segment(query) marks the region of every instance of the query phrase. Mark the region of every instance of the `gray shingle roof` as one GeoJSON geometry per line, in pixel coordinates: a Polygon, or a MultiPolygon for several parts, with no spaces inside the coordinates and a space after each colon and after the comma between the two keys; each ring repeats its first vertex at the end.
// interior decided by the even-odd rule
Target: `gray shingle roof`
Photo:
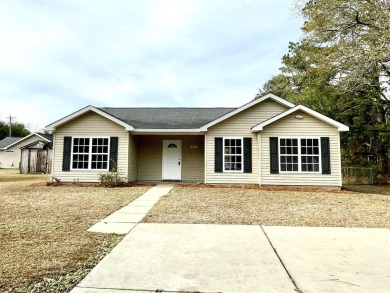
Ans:
{"type": "Polygon", "coordinates": [[[50,141],[54,140],[53,139],[53,135],[50,134],[38,133],[37,134],[45,138],[50,141]]]}
{"type": "Polygon", "coordinates": [[[24,137],[8,137],[4,138],[4,139],[0,141],[0,149],[1,149],[5,148],[14,143],[22,139],[24,137]]]}
{"type": "Polygon", "coordinates": [[[236,109],[237,108],[98,108],[101,110],[134,127],[134,128],[145,129],[196,129],[236,109]]]}

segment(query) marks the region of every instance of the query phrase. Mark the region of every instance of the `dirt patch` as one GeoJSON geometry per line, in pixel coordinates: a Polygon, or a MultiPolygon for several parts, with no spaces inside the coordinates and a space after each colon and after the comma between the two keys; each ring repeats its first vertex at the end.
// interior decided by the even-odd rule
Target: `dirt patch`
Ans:
{"type": "Polygon", "coordinates": [[[149,186],[139,186],[131,188],[114,188],[66,186],[31,186],[35,180],[20,182],[0,182],[0,201],[2,206],[0,216],[0,292],[6,291],[10,288],[19,288],[40,281],[45,277],[53,277],[67,274],[73,271],[77,271],[90,257],[101,243],[117,241],[113,236],[86,232],[89,227],[114,211],[127,204],[149,189],[149,186]]]}
{"type": "Polygon", "coordinates": [[[273,190],[265,190],[246,188],[213,188],[175,187],[168,195],[163,197],[144,218],[142,222],[177,223],[254,224],[284,226],[313,226],[356,227],[390,227],[390,196],[376,194],[366,194],[351,192],[330,192],[326,191],[310,192],[305,192],[273,190]]]}

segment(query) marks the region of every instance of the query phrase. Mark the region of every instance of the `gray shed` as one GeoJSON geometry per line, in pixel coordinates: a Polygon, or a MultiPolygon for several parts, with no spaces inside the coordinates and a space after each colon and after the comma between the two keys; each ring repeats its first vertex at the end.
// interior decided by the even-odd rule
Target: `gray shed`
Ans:
{"type": "Polygon", "coordinates": [[[38,173],[47,174],[51,172],[52,160],[53,151],[52,146],[52,142],[38,141],[32,143],[21,148],[20,172],[20,173],[24,174],[29,173],[38,173]]]}

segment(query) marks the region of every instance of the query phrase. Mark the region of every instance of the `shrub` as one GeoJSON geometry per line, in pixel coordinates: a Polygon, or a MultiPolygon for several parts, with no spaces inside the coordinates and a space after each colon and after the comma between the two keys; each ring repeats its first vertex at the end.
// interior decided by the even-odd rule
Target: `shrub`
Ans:
{"type": "Polygon", "coordinates": [[[117,166],[115,165],[110,172],[104,174],[100,174],[99,179],[100,185],[106,187],[117,187],[124,186],[126,183],[126,177],[121,174],[118,170],[117,166]]]}

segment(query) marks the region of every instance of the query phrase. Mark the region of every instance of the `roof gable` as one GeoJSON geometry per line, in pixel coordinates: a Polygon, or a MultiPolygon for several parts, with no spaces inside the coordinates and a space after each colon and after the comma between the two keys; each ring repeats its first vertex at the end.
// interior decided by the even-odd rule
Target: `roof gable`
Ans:
{"type": "Polygon", "coordinates": [[[247,109],[264,101],[268,99],[272,99],[276,102],[286,106],[290,108],[294,107],[294,104],[291,103],[286,100],[279,97],[271,93],[269,93],[244,105],[238,108],[215,120],[210,122],[210,123],[203,125],[201,128],[202,131],[207,131],[208,128],[229,118],[247,109]]]}
{"type": "Polygon", "coordinates": [[[96,113],[118,124],[122,126],[127,130],[132,130],[135,128],[134,127],[109,114],[108,113],[101,110],[92,106],[88,106],[75,112],[69,115],[46,126],[45,129],[49,130],[50,131],[54,131],[57,127],[62,125],[76,118],[81,116],[86,113],[91,111],[96,113]]]}
{"type": "Polygon", "coordinates": [[[262,131],[265,126],[269,125],[278,120],[286,116],[299,110],[308,114],[320,120],[337,128],[339,132],[345,131],[349,131],[349,127],[330,118],[313,110],[302,105],[298,105],[279,114],[253,127],[252,130],[254,132],[262,131]]]}
{"type": "MultiPolygon", "coordinates": [[[[49,138],[52,136],[40,133],[32,133],[24,137],[18,138],[9,137],[8,139],[13,139],[13,141],[12,140],[7,140],[12,142],[7,145],[8,146],[1,147],[1,143],[0,145],[0,149],[6,150],[7,149],[33,136],[38,136],[39,139],[44,141],[49,142],[53,139],[49,138]]],[[[2,142],[8,138],[6,138],[0,142],[0,143],[2,142]]]]}

